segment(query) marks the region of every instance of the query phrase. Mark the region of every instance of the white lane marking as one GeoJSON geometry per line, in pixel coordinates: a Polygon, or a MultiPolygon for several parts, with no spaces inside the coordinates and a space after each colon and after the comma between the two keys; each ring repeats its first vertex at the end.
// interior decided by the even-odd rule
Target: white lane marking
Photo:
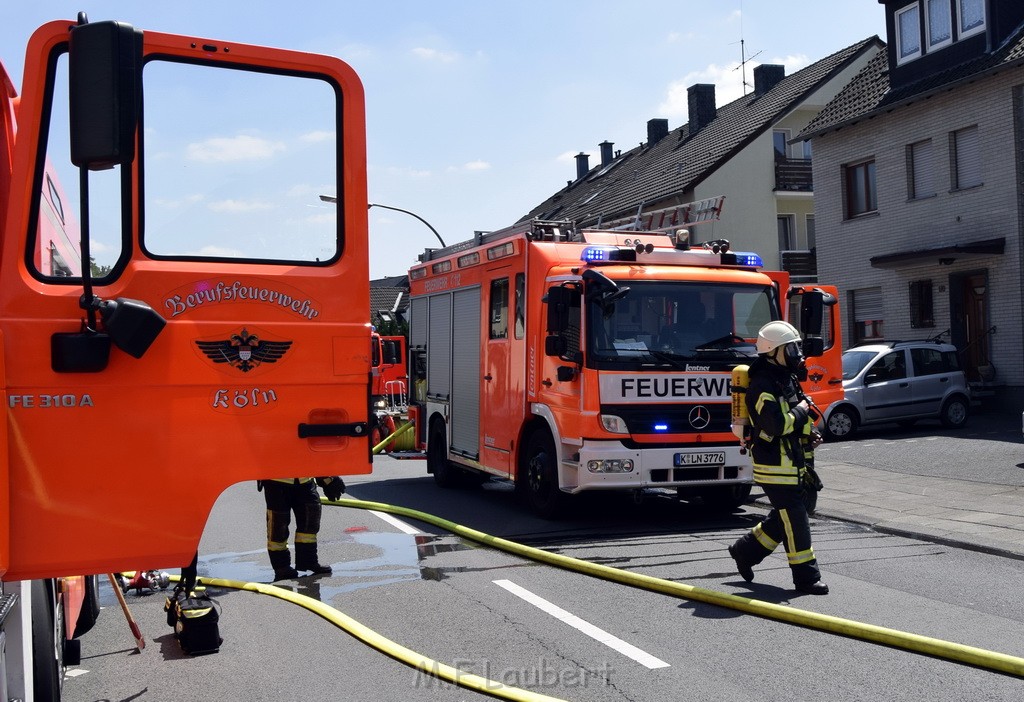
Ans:
{"type": "Polygon", "coordinates": [[[372,510],[368,510],[373,514],[406,534],[414,535],[423,533],[421,529],[417,529],[410,525],[387,513],[372,510]]]}
{"type": "Polygon", "coordinates": [[[670,667],[670,664],[663,661],[595,626],[508,580],[495,580],[494,583],[574,628],[630,658],[650,669],[670,667]]]}

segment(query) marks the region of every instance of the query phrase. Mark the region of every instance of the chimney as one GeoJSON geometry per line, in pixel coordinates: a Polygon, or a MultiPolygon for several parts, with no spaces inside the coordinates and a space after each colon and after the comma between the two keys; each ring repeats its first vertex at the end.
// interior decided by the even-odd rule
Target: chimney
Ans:
{"type": "Polygon", "coordinates": [[[582,178],[590,171],[589,162],[589,155],[585,153],[581,152],[575,156],[577,168],[577,180],[582,178]]]}
{"type": "Polygon", "coordinates": [[[783,65],[771,64],[760,64],[754,68],[754,95],[761,95],[769,91],[785,77],[785,68],[783,65]]]}
{"type": "Polygon", "coordinates": [[[599,145],[601,158],[601,165],[604,166],[608,165],[613,159],[613,143],[606,140],[599,145]]]}
{"type": "Polygon", "coordinates": [[[695,134],[715,118],[717,110],[715,99],[715,86],[711,84],[696,84],[688,88],[688,105],[689,135],[695,134]]]}
{"type": "Polygon", "coordinates": [[[662,118],[650,119],[647,124],[648,140],[648,146],[655,144],[668,134],[668,120],[662,118]]]}

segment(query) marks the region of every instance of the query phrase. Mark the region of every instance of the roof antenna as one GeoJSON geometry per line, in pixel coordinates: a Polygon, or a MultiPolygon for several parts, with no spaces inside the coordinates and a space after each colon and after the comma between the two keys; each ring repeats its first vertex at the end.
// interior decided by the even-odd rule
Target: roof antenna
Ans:
{"type": "MultiPolygon", "coordinates": [[[[742,70],[742,79],[743,95],[747,95],[747,88],[752,87],[746,80],[745,66],[749,61],[745,54],[745,43],[743,37],[743,17],[742,0],[740,0],[740,30],[741,38],[739,42],[741,49],[741,61],[739,65],[732,70],[742,70]]],[[[749,58],[752,59],[764,52],[759,51],[749,58]]]]}

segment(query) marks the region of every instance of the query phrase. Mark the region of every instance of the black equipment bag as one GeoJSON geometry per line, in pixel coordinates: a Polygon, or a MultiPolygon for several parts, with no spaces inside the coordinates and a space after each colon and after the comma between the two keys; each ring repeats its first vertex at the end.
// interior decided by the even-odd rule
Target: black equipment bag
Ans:
{"type": "Polygon", "coordinates": [[[213,600],[206,593],[189,592],[179,586],[166,598],[164,609],[167,614],[167,623],[174,628],[175,636],[183,650],[190,655],[197,655],[217,652],[222,642],[219,632],[219,612],[213,600]]]}

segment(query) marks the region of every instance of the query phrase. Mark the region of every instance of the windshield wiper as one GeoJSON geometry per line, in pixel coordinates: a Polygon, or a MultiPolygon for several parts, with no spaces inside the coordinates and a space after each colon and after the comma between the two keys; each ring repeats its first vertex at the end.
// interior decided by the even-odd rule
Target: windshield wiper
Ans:
{"type": "Polygon", "coordinates": [[[656,358],[672,366],[681,370],[686,370],[686,365],[685,361],[690,360],[690,356],[684,356],[677,354],[672,354],[652,349],[647,349],[647,353],[656,358]]]}

